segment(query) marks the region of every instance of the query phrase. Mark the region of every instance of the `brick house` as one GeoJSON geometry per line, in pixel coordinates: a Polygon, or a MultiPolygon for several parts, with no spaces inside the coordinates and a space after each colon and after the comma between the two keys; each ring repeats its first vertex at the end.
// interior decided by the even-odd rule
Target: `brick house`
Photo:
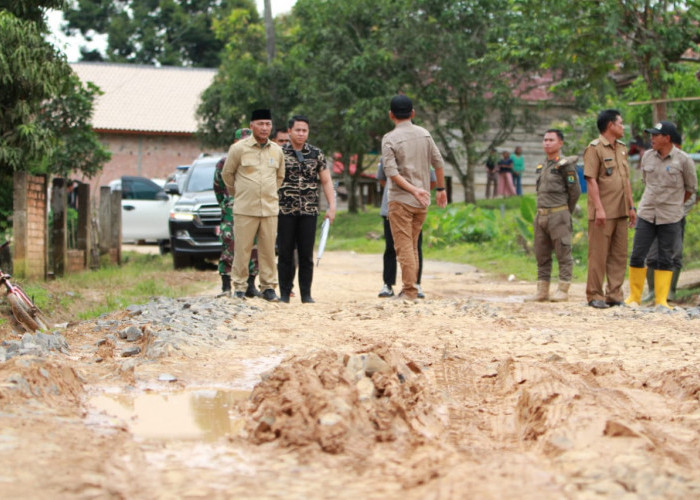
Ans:
{"type": "Polygon", "coordinates": [[[92,192],[123,175],[134,175],[152,178],[166,178],[178,165],[189,164],[203,151],[195,135],[197,124],[195,116],[202,92],[211,85],[217,69],[171,67],[159,67],[129,64],[80,62],[69,64],[83,82],[94,82],[104,93],[97,97],[92,123],[102,142],[112,152],[112,158],[94,178],[85,181],[90,183],[92,192]]]}

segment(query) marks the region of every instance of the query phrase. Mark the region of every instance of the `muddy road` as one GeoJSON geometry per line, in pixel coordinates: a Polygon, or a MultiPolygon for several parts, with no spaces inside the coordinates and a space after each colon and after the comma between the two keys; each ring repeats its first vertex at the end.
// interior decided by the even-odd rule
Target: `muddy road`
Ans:
{"type": "Polygon", "coordinates": [[[524,304],[522,297],[533,292],[535,284],[501,279],[462,265],[426,261],[423,283],[427,298],[415,304],[375,297],[381,287],[381,256],[342,252],[325,253],[314,279],[315,304],[271,304],[263,301],[216,298],[218,282],[214,271],[199,275],[212,283],[209,294],[172,300],[162,299],[59,330],[68,345],[37,346],[43,338],[8,339],[0,366],[0,496],[4,498],[289,498],[450,499],[473,498],[700,498],[700,310],[691,307],[670,313],[628,308],[594,310],[585,306],[584,284],[573,285],[570,303],[524,304]]]}

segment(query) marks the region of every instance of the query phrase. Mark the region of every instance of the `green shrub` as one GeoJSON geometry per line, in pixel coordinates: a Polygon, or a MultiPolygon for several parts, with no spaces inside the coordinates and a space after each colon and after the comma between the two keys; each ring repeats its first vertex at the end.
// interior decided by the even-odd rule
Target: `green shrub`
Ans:
{"type": "Polygon", "coordinates": [[[423,237],[424,245],[442,247],[462,242],[484,242],[492,240],[498,233],[498,224],[495,210],[483,210],[474,205],[459,204],[450,206],[447,210],[442,210],[438,212],[434,210],[429,211],[423,229],[423,237]]]}

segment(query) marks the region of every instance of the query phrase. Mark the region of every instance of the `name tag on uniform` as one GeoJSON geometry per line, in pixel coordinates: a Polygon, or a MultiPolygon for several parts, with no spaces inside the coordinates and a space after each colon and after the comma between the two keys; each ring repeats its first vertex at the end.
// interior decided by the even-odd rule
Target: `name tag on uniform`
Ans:
{"type": "Polygon", "coordinates": [[[269,160],[269,164],[270,166],[274,166],[274,162],[275,163],[273,158],[270,158],[269,160]]]}

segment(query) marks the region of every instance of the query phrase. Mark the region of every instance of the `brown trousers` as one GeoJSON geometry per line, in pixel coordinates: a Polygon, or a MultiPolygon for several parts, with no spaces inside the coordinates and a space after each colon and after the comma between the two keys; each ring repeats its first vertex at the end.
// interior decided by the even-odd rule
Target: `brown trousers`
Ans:
{"type": "Polygon", "coordinates": [[[427,209],[413,206],[403,203],[394,201],[389,203],[388,215],[397,258],[401,268],[402,284],[402,292],[407,298],[416,299],[418,291],[415,285],[417,281],[419,262],[417,247],[418,240],[427,214],[427,209]]]}
{"type": "Polygon", "coordinates": [[[552,265],[552,251],[556,253],[559,269],[559,282],[570,282],[572,278],[573,267],[572,246],[572,225],[570,211],[563,210],[546,215],[538,214],[535,219],[534,228],[534,245],[538,274],[537,281],[550,281],[552,265]]]}
{"type": "Polygon", "coordinates": [[[589,220],[588,227],[588,272],[586,292],[587,300],[603,300],[609,302],[620,302],[624,300],[622,288],[624,280],[627,264],[628,234],[628,217],[612,219],[606,219],[604,226],[596,226],[594,220],[589,220]],[[603,282],[607,275],[607,288],[603,292],[603,282]]]}
{"type": "Polygon", "coordinates": [[[275,254],[275,244],[277,232],[278,216],[264,217],[249,216],[236,214],[234,218],[234,228],[235,250],[233,264],[233,279],[235,291],[245,291],[248,285],[247,281],[249,274],[248,264],[256,236],[257,235],[260,288],[263,291],[276,288],[278,281],[278,275],[275,254]]]}

